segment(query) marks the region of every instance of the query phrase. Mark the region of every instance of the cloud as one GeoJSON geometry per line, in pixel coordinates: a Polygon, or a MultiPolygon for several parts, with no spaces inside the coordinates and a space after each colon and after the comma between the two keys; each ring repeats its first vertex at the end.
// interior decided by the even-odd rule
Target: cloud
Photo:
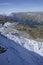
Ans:
{"type": "Polygon", "coordinates": [[[3,6],[10,5],[10,3],[0,3],[0,6],[3,6]]]}

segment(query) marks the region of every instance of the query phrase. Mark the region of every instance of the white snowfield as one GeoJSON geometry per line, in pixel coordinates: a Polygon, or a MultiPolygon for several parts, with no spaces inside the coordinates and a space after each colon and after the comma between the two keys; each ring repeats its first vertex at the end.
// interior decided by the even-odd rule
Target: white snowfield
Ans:
{"type": "Polygon", "coordinates": [[[17,30],[11,28],[7,22],[5,26],[4,24],[4,26],[0,28],[0,45],[4,46],[4,48],[8,48],[8,49],[5,53],[1,54],[0,55],[0,65],[43,65],[43,42],[41,42],[30,39],[25,38],[21,36],[17,30]],[[2,43],[2,44],[1,45],[1,43],[2,43]],[[3,62],[3,63],[2,64],[2,62],[3,62]]]}

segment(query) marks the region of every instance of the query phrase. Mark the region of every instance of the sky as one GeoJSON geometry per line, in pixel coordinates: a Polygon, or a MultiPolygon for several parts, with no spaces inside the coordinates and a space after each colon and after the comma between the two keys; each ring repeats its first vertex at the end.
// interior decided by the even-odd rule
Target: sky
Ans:
{"type": "Polygon", "coordinates": [[[43,13],[43,0],[0,0],[0,14],[8,14],[14,12],[38,12],[42,11],[43,13]]]}

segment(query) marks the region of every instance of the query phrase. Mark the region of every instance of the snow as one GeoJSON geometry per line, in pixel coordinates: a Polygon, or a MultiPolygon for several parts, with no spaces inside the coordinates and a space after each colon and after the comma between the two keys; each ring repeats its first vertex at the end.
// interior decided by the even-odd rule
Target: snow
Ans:
{"type": "Polygon", "coordinates": [[[8,22],[4,24],[4,28],[5,27],[11,26],[11,24],[12,23],[8,22]]]}
{"type": "MultiPolygon", "coordinates": [[[[6,26],[4,26],[0,28],[0,33],[1,31],[0,36],[0,46],[5,47],[3,48],[8,49],[3,53],[1,54],[0,52],[0,65],[43,65],[43,42],[37,41],[30,39],[25,38],[20,35],[18,31],[14,29],[14,31],[11,27],[10,29],[8,25],[7,29],[6,26]],[[8,32],[8,30],[9,30],[9,31],[8,32]]],[[[7,24],[6,23],[6,25],[7,25],[7,24]]]]}
{"type": "Polygon", "coordinates": [[[7,51],[5,52],[6,53],[0,54],[0,65],[43,65],[43,58],[39,55],[35,53],[24,48],[22,46],[15,42],[9,39],[2,35],[0,35],[0,44],[1,42],[3,46],[4,45],[7,49],[7,51]],[[3,42],[2,40],[3,38],[3,42]],[[3,62],[3,63],[2,64],[2,62],[3,62]]]}
{"type": "Polygon", "coordinates": [[[12,32],[8,33],[5,34],[4,32],[3,35],[12,40],[16,42],[17,43],[18,43],[25,48],[31,51],[33,51],[41,55],[42,57],[43,55],[43,51],[42,53],[43,49],[43,42],[35,41],[34,40],[25,38],[19,35],[20,34],[16,32],[10,33],[12,32]],[[42,50],[42,51],[41,52],[41,50],[42,50]]]}

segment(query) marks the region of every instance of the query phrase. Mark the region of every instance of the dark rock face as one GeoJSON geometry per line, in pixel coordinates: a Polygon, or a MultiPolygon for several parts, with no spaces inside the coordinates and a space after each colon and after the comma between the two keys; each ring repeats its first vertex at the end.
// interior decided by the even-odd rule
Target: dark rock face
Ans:
{"type": "Polygon", "coordinates": [[[0,54],[6,52],[8,50],[4,48],[5,47],[0,46],[0,54]]]}

